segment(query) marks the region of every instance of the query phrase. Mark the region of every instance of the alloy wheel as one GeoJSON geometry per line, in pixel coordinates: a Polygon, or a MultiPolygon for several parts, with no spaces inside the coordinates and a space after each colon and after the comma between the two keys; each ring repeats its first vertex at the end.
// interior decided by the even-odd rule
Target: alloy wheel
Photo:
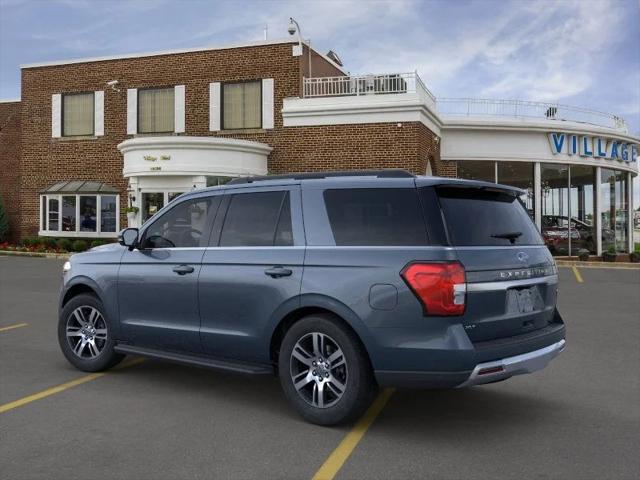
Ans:
{"type": "Polygon", "coordinates": [[[292,382],[298,394],[310,405],[317,408],[327,408],[336,404],[342,397],[346,389],[348,371],[346,359],[342,350],[336,341],[328,335],[317,332],[313,332],[305,335],[296,342],[292,351],[290,359],[290,373],[292,382]]]}
{"type": "Polygon", "coordinates": [[[75,355],[84,359],[93,359],[100,355],[104,348],[107,342],[107,328],[106,323],[101,313],[94,307],[85,305],[75,309],[67,319],[66,328],[66,336],[68,344],[75,355]]]}

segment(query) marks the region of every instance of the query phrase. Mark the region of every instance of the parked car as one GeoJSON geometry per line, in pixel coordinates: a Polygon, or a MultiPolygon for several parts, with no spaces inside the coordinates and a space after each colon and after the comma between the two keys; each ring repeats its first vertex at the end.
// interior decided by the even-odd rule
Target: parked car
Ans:
{"type": "MultiPolygon", "coordinates": [[[[569,255],[569,232],[568,223],[569,217],[558,215],[544,215],[542,218],[542,234],[546,244],[551,253],[569,255]]],[[[585,249],[591,252],[596,252],[596,240],[594,237],[594,228],[591,224],[571,216],[571,250],[574,255],[581,249],[585,249]]],[[[613,242],[615,238],[615,232],[612,230],[603,226],[602,231],[602,238],[603,244],[613,242]]]]}
{"type": "Polygon", "coordinates": [[[123,229],[119,244],[107,245],[73,256],[64,266],[58,330],[59,342],[65,357],[80,370],[99,371],[115,366],[128,353],[252,375],[278,374],[286,399],[311,423],[334,424],[354,419],[367,408],[380,385],[438,388],[463,387],[494,382],[543,369],[565,346],[565,326],[556,306],[558,278],[554,261],[519,199],[520,189],[490,183],[431,177],[415,177],[404,171],[377,171],[321,173],[237,179],[226,185],[188,193],[163,208],[139,229],[123,229]]]}

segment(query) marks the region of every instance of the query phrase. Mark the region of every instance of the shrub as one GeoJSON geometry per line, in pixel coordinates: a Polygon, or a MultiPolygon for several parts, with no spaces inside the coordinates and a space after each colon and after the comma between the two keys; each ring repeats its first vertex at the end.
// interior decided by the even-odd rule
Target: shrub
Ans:
{"type": "Polygon", "coordinates": [[[75,240],[72,245],[72,250],[76,252],[81,252],[87,250],[88,246],[87,242],[84,240],[75,240]]]}
{"type": "Polygon", "coordinates": [[[55,238],[49,237],[40,237],[36,239],[36,244],[42,245],[46,247],[48,249],[55,249],[57,246],[57,241],[55,238]]]}
{"type": "Polygon", "coordinates": [[[92,240],[90,244],[90,248],[92,248],[103,245],[106,243],[104,240],[100,240],[96,239],[97,240],[92,240]]]}
{"type": "Polygon", "coordinates": [[[57,240],[57,247],[62,250],[64,250],[68,252],[72,250],[73,246],[71,241],[67,238],[62,238],[57,240]]]}
{"type": "Polygon", "coordinates": [[[583,261],[587,261],[589,258],[589,251],[585,249],[580,249],[578,252],[578,256],[579,260],[583,261]]]}
{"type": "Polygon", "coordinates": [[[27,247],[33,246],[37,245],[38,241],[38,239],[34,237],[25,237],[20,242],[22,246],[27,247]]]}
{"type": "Polygon", "coordinates": [[[1,195],[0,198],[0,243],[1,243],[7,240],[9,235],[9,226],[8,217],[6,213],[4,208],[4,204],[1,195]]]}

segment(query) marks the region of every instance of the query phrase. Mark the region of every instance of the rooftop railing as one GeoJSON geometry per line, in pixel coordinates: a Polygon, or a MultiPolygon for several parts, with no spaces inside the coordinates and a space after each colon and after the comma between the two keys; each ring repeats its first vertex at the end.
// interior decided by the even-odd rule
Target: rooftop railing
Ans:
{"type": "Polygon", "coordinates": [[[376,74],[350,76],[319,77],[304,78],[303,98],[360,96],[411,93],[418,94],[429,107],[444,115],[475,116],[496,116],[518,118],[532,118],[561,121],[570,121],[595,125],[628,132],[625,120],[615,115],[594,110],[555,103],[551,103],[516,100],[501,100],[466,98],[436,98],[428,89],[416,72],[408,73],[376,74]]]}
{"type": "Polygon", "coordinates": [[[502,100],[459,98],[437,98],[437,109],[439,114],[448,115],[473,116],[503,116],[519,118],[533,118],[584,123],[620,130],[627,132],[627,126],[625,120],[615,115],[589,109],[561,104],[518,100],[502,100]]]}
{"type": "Polygon", "coordinates": [[[412,93],[423,93],[435,104],[435,98],[426,87],[416,72],[408,73],[376,74],[353,76],[315,77],[304,79],[304,98],[320,97],[351,96],[412,93]]]}

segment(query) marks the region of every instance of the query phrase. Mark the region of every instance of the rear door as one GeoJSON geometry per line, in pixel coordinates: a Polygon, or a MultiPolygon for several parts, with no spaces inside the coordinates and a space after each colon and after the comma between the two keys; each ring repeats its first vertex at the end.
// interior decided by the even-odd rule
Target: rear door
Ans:
{"type": "MultiPolygon", "coordinates": [[[[474,188],[463,184],[434,187],[441,208],[449,243],[455,248],[458,258],[465,268],[467,283],[467,306],[462,322],[471,340],[475,342],[497,339],[526,333],[544,328],[553,320],[557,293],[557,275],[553,259],[515,191],[493,187],[474,188]]],[[[429,187],[424,187],[423,195],[429,193],[429,187]]]]}
{"type": "Polygon", "coordinates": [[[205,251],[199,283],[199,295],[201,322],[201,340],[204,351],[210,355],[248,361],[269,362],[269,347],[265,337],[271,320],[282,316],[281,312],[298,305],[305,250],[299,185],[230,189],[225,196],[221,212],[215,223],[210,247],[205,251]]]}

